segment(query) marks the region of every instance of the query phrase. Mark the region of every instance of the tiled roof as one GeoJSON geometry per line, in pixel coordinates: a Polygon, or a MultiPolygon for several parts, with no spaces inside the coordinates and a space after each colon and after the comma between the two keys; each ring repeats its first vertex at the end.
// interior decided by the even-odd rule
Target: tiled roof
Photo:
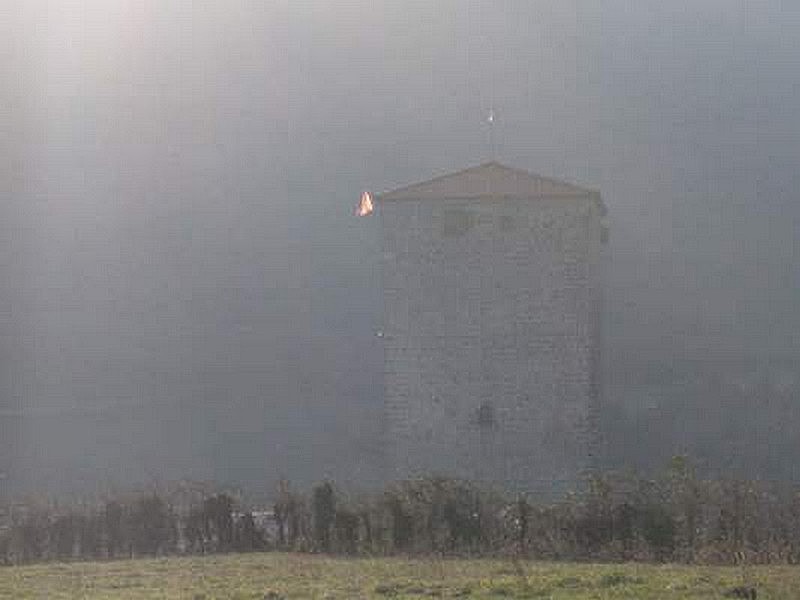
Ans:
{"type": "Polygon", "coordinates": [[[376,197],[381,201],[391,201],[409,199],[433,200],[451,198],[465,199],[470,198],[514,197],[526,198],[551,197],[600,196],[597,192],[568,183],[544,177],[519,169],[507,167],[496,162],[490,162],[383,193],[376,197]]]}

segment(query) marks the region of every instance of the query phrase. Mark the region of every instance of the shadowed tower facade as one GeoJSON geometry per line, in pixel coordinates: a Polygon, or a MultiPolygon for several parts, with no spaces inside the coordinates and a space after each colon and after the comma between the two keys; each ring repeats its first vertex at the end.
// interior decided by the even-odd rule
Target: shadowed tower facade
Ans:
{"type": "Polygon", "coordinates": [[[595,418],[600,398],[601,294],[605,210],[598,192],[513,169],[493,162],[379,195],[383,250],[385,432],[390,479],[433,474],[468,478],[534,493],[556,493],[574,486],[591,465],[596,451],[595,418]]]}

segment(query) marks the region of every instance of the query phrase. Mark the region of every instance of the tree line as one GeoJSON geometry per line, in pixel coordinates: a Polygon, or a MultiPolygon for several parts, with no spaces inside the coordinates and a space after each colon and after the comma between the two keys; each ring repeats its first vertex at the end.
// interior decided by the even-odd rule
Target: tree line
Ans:
{"type": "Polygon", "coordinates": [[[88,508],[14,507],[0,524],[0,564],[20,564],[53,560],[108,559],[174,555],[277,550],[352,555],[394,555],[510,556],[559,561],[631,561],[721,564],[734,562],[788,564],[800,563],[800,489],[751,481],[716,481],[697,479],[687,461],[679,458],[656,480],[608,473],[590,478],[584,489],[552,502],[486,489],[467,481],[433,477],[392,483],[380,492],[362,496],[347,495],[329,480],[304,493],[293,490],[287,482],[280,483],[269,511],[253,511],[225,493],[212,493],[187,506],[174,506],[156,492],[88,508]]]}

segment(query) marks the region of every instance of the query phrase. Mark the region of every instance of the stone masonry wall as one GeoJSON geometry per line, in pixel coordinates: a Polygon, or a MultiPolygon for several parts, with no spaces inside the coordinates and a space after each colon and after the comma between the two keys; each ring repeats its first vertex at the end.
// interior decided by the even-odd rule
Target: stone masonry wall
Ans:
{"type": "Polygon", "coordinates": [[[595,413],[599,391],[599,288],[600,206],[590,194],[569,198],[519,198],[382,202],[380,209],[383,237],[385,429],[391,478],[433,474],[470,478],[530,492],[555,493],[574,486],[591,464],[595,413]]]}

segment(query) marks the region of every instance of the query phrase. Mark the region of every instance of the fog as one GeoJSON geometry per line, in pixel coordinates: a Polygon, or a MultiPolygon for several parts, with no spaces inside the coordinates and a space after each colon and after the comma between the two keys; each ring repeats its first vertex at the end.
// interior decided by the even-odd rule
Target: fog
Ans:
{"type": "Polygon", "coordinates": [[[378,220],[352,217],[361,190],[381,191],[491,159],[600,190],[608,208],[611,231],[606,320],[606,460],[616,467],[654,467],[673,453],[690,453],[708,470],[794,479],[800,417],[797,342],[800,332],[800,269],[797,258],[800,127],[796,105],[800,84],[800,7],[788,1],[739,2],[505,1],[196,2],[33,0],[11,8],[8,50],[0,54],[2,224],[0,228],[0,486],[5,493],[78,493],[187,478],[209,480],[264,492],[281,476],[305,483],[325,476],[365,485],[379,478],[381,402],[380,296],[378,220]],[[494,151],[485,119],[490,107],[496,114],[494,151]]]}

